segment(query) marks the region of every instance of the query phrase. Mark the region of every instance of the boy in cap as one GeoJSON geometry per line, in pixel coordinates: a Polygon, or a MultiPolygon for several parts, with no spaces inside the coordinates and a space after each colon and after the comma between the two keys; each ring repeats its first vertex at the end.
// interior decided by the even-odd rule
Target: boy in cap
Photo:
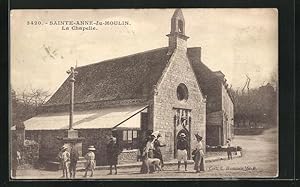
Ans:
{"type": "Polygon", "coordinates": [[[180,170],[181,160],[185,161],[184,162],[185,167],[185,171],[187,171],[187,155],[188,143],[185,137],[186,137],[185,133],[181,133],[179,136],[179,140],[177,142],[177,151],[178,167],[178,171],[180,170]]]}
{"type": "Polygon", "coordinates": [[[84,177],[87,177],[87,174],[88,170],[91,170],[91,174],[90,177],[93,177],[93,175],[95,167],[95,155],[93,151],[95,151],[96,150],[94,146],[89,146],[88,149],[89,152],[85,155],[85,159],[87,160],[85,171],[85,173],[84,177]]]}

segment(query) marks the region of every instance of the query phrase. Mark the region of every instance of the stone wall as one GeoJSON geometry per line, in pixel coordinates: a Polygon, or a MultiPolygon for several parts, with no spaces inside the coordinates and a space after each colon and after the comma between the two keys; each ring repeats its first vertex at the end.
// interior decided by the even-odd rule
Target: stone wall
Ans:
{"type": "Polygon", "coordinates": [[[223,130],[224,134],[223,139],[223,145],[225,144],[227,139],[229,138],[231,139],[233,138],[234,116],[234,106],[232,101],[229,95],[227,90],[223,84],[222,85],[222,102],[223,120],[223,130]]]}
{"type": "MultiPolygon", "coordinates": [[[[38,156],[34,158],[37,158],[41,164],[45,164],[46,161],[57,161],[56,157],[58,156],[59,150],[63,144],[62,138],[67,136],[67,130],[47,130],[45,131],[26,131],[26,137],[35,141],[39,143],[38,156]]],[[[97,165],[107,165],[107,160],[109,156],[105,153],[107,152],[106,148],[109,138],[111,134],[111,129],[82,129],[78,131],[79,137],[83,137],[84,139],[82,143],[82,153],[83,157],[88,151],[87,149],[89,145],[94,145],[96,149],[95,153],[97,165]]],[[[128,150],[120,154],[119,159],[119,164],[129,163],[133,163],[137,161],[138,155],[138,150],[128,150]]],[[[27,152],[32,149],[28,148],[27,152]]]]}
{"type": "Polygon", "coordinates": [[[118,164],[124,164],[133,163],[137,162],[139,151],[138,149],[134,149],[132,150],[124,150],[118,157],[118,164]]]}
{"type": "Polygon", "coordinates": [[[175,133],[174,128],[174,108],[191,109],[191,146],[193,150],[195,143],[195,139],[194,134],[199,133],[205,140],[206,108],[206,103],[205,103],[193,71],[186,54],[186,51],[182,50],[175,50],[170,60],[169,65],[158,84],[156,92],[154,95],[153,108],[153,115],[149,115],[153,117],[153,130],[159,130],[162,135],[162,142],[166,143],[166,147],[161,149],[163,156],[165,160],[170,160],[174,158],[174,152],[175,138],[176,134],[182,127],[177,127],[175,133]],[[179,101],[177,97],[177,88],[180,83],[185,84],[188,90],[188,99],[185,101],[179,101]]]}
{"type": "Polygon", "coordinates": [[[207,145],[221,145],[222,141],[222,135],[223,129],[222,131],[223,116],[223,112],[221,111],[217,111],[219,112],[214,112],[207,114],[207,118],[206,135],[206,141],[207,145]]]}
{"type": "Polygon", "coordinates": [[[39,160],[42,164],[49,160],[55,161],[60,149],[63,144],[60,138],[66,136],[66,132],[64,130],[40,131],[39,130],[33,131],[25,130],[25,135],[27,140],[33,140],[39,143],[39,160]]]}
{"type": "Polygon", "coordinates": [[[108,142],[109,138],[111,134],[111,130],[109,129],[92,129],[86,130],[88,129],[84,130],[79,130],[79,136],[85,138],[82,145],[83,149],[82,151],[84,156],[88,151],[87,149],[89,145],[94,145],[96,149],[95,153],[96,157],[96,161],[97,165],[107,165],[107,159],[109,155],[106,154],[107,150],[106,151],[106,146],[108,142]]]}
{"type": "Polygon", "coordinates": [[[25,140],[24,145],[21,150],[19,150],[21,155],[21,159],[20,162],[22,168],[22,165],[30,165],[34,167],[37,167],[39,163],[39,144],[37,142],[29,140],[25,140]]]}

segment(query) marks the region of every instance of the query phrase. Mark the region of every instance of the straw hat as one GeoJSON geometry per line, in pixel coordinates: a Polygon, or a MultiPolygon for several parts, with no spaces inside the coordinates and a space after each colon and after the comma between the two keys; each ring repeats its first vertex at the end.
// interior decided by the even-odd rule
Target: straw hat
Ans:
{"type": "Polygon", "coordinates": [[[182,137],[186,137],[186,134],[184,133],[182,133],[178,136],[182,137]]]}
{"type": "Polygon", "coordinates": [[[160,135],[159,132],[160,131],[154,131],[151,135],[155,137],[156,138],[160,135]]]}
{"type": "Polygon", "coordinates": [[[65,145],[64,144],[61,148],[61,150],[65,150],[69,148],[65,145]]]}
{"type": "Polygon", "coordinates": [[[90,146],[89,145],[88,150],[92,151],[95,151],[96,150],[94,146],[90,146]]]}

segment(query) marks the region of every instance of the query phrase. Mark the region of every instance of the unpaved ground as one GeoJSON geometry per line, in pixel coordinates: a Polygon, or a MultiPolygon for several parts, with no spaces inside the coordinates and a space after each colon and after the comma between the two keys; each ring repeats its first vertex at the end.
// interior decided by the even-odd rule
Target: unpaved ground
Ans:
{"type": "MultiPolygon", "coordinates": [[[[224,160],[208,163],[206,165],[206,172],[195,173],[192,165],[188,165],[188,172],[181,171],[177,171],[177,167],[175,166],[166,167],[165,170],[158,173],[150,174],[140,174],[138,168],[126,169],[118,169],[118,175],[107,175],[108,171],[102,170],[96,170],[93,178],[83,178],[83,172],[77,172],[77,178],[82,179],[111,179],[120,178],[124,179],[143,178],[241,178],[245,177],[249,178],[262,177],[276,177],[278,164],[278,149],[277,145],[278,135],[277,129],[273,128],[265,131],[262,135],[248,136],[235,136],[232,144],[242,146],[243,150],[243,156],[232,160],[224,160]]],[[[18,179],[59,179],[62,171],[56,172],[37,170],[18,170],[18,179]]]]}

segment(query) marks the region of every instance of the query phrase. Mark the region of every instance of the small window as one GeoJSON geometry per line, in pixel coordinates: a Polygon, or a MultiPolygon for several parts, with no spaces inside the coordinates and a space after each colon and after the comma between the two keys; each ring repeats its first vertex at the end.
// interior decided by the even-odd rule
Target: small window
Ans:
{"type": "Polygon", "coordinates": [[[179,33],[183,33],[184,32],[183,29],[183,22],[184,21],[180,20],[178,22],[178,31],[179,33]]]}
{"type": "Polygon", "coordinates": [[[123,139],[122,143],[123,149],[129,150],[133,149],[137,149],[138,147],[138,137],[139,131],[135,130],[125,130],[121,132],[123,133],[123,139]]]}
{"type": "Polygon", "coordinates": [[[186,101],[188,98],[188,91],[187,87],[183,84],[181,82],[177,88],[177,97],[179,101],[186,101]]]}

